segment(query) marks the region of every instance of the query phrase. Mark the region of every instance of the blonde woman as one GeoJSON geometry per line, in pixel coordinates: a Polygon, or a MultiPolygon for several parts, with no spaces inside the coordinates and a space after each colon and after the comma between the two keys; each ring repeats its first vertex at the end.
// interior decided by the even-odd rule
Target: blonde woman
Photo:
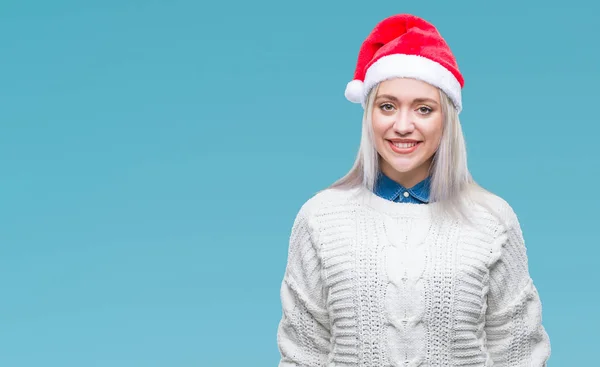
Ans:
{"type": "Polygon", "coordinates": [[[287,264],[281,288],[282,316],[278,329],[277,340],[281,357],[279,366],[363,366],[367,367],[472,366],[545,367],[550,355],[550,340],[542,324],[540,297],[529,273],[526,248],[517,216],[507,201],[477,185],[468,171],[465,143],[458,116],[462,108],[461,92],[464,81],[451,50],[433,25],[414,15],[400,14],[385,19],[375,26],[360,48],[354,79],[346,86],[346,98],[364,107],[361,143],[354,166],[345,176],[304,203],[295,218],[290,237],[287,264]]]}

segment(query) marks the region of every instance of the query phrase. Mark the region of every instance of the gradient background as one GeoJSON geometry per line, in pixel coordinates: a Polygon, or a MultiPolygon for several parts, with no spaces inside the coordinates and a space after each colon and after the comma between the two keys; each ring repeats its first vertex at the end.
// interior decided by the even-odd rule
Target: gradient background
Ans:
{"type": "Polygon", "coordinates": [[[598,158],[600,58],[598,44],[599,11],[591,2],[504,1],[489,5],[478,2],[418,2],[378,1],[374,6],[362,1],[245,2],[151,1],[1,1],[0,11],[0,367],[36,366],[89,367],[276,366],[280,358],[275,337],[281,314],[279,289],[285,268],[289,235],[295,214],[303,202],[349,170],[359,145],[361,108],[344,100],[344,87],[352,77],[359,46],[376,22],[393,13],[410,12],[434,22],[454,51],[466,80],[461,118],[467,140],[470,166],[476,181],[509,201],[519,216],[528,248],[530,271],[543,300],[543,321],[552,343],[551,367],[596,365],[600,327],[598,282],[599,168],[598,158]]]}

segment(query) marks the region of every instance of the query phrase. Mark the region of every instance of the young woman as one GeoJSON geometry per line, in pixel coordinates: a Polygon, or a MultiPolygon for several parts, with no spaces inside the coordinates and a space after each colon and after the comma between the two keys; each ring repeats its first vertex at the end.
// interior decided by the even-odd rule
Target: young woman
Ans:
{"type": "Polygon", "coordinates": [[[400,366],[474,366],[545,367],[550,355],[550,341],[542,322],[540,297],[529,274],[526,248],[517,215],[505,200],[477,185],[468,171],[465,144],[458,116],[462,108],[461,93],[463,79],[450,49],[435,27],[423,19],[405,13],[386,18],[374,28],[361,47],[354,78],[347,86],[346,97],[364,107],[362,137],[356,161],[349,173],[305,202],[298,212],[291,231],[287,264],[281,288],[282,316],[278,329],[279,366],[363,366],[367,367],[400,366]]]}

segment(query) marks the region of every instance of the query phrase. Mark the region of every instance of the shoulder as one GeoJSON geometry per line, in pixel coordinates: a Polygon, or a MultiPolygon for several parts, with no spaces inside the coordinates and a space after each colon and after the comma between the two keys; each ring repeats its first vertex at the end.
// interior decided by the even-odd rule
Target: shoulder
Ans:
{"type": "Polygon", "coordinates": [[[304,223],[313,231],[325,226],[329,226],[333,221],[339,223],[340,220],[351,218],[353,213],[359,205],[360,201],[359,196],[360,192],[360,188],[327,188],[314,193],[301,204],[295,219],[295,225],[299,223],[304,223]]]}
{"type": "Polygon", "coordinates": [[[497,225],[499,230],[505,230],[519,224],[516,212],[510,203],[506,199],[499,195],[485,189],[479,186],[475,186],[469,191],[470,197],[470,204],[471,214],[479,224],[488,225],[497,225]]]}
{"type": "MultiPolygon", "coordinates": [[[[344,218],[348,218],[356,201],[353,197],[357,190],[353,189],[327,188],[313,194],[301,204],[294,219],[291,233],[292,247],[297,246],[297,238],[305,236],[312,239],[311,243],[315,246],[319,241],[323,228],[332,228],[339,224],[344,218]]],[[[314,250],[318,250],[320,246],[317,246],[314,250]]]]}
{"type": "Polygon", "coordinates": [[[476,202],[477,210],[476,219],[477,231],[485,232],[487,238],[489,242],[491,255],[489,265],[494,264],[505,252],[516,253],[525,250],[523,235],[517,214],[511,204],[504,198],[489,191],[483,190],[478,195],[476,202]]]}
{"type": "Polygon", "coordinates": [[[311,195],[307,200],[303,202],[298,213],[300,215],[307,217],[312,217],[319,216],[331,210],[340,210],[341,207],[346,207],[349,209],[359,203],[357,194],[359,194],[360,190],[359,188],[326,188],[311,195]]]}
{"type": "Polygon", "coordinates": [[[494,222],[499,226],[498,230],[502,231],[519,225],[518,217],[513,207],[506,199],[499,195],[485,189],[481,188],[474,191],[474,203],[473,207],[475,212],[474,214],[483,219],[494,222]]]}

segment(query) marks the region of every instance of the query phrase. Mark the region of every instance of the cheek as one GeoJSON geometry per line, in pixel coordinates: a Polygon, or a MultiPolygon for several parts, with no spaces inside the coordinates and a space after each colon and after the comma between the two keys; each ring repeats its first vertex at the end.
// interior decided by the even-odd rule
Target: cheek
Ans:
{"type": "Polygon", "coordinates": [[[389,122],[390,118],[388,116],[384,116],[376,112],[375,111],[372,115],[372,126],[375,137],[381,137],[384,133],[389,127],[390,123],[389,122]]]}
{"type": "Polygon", "coordinates": [[[429,124],[425,127],[424,128],[423,132],[426,136],[427,139],[431,140],[434,144],[438,143],[442,135],[442,130],[443,126],[441,121],[435,121],[435,123],[431,124],[429,124]]]}
{"type": "Polygon", "coordinates": [[[374,114],[373,115],[371,120],[372,122],[372,128],[374,135],[374,136],[376,139],[379,135],[380,137],[383,130],[382,124],[380,118],[374,114]]]}

